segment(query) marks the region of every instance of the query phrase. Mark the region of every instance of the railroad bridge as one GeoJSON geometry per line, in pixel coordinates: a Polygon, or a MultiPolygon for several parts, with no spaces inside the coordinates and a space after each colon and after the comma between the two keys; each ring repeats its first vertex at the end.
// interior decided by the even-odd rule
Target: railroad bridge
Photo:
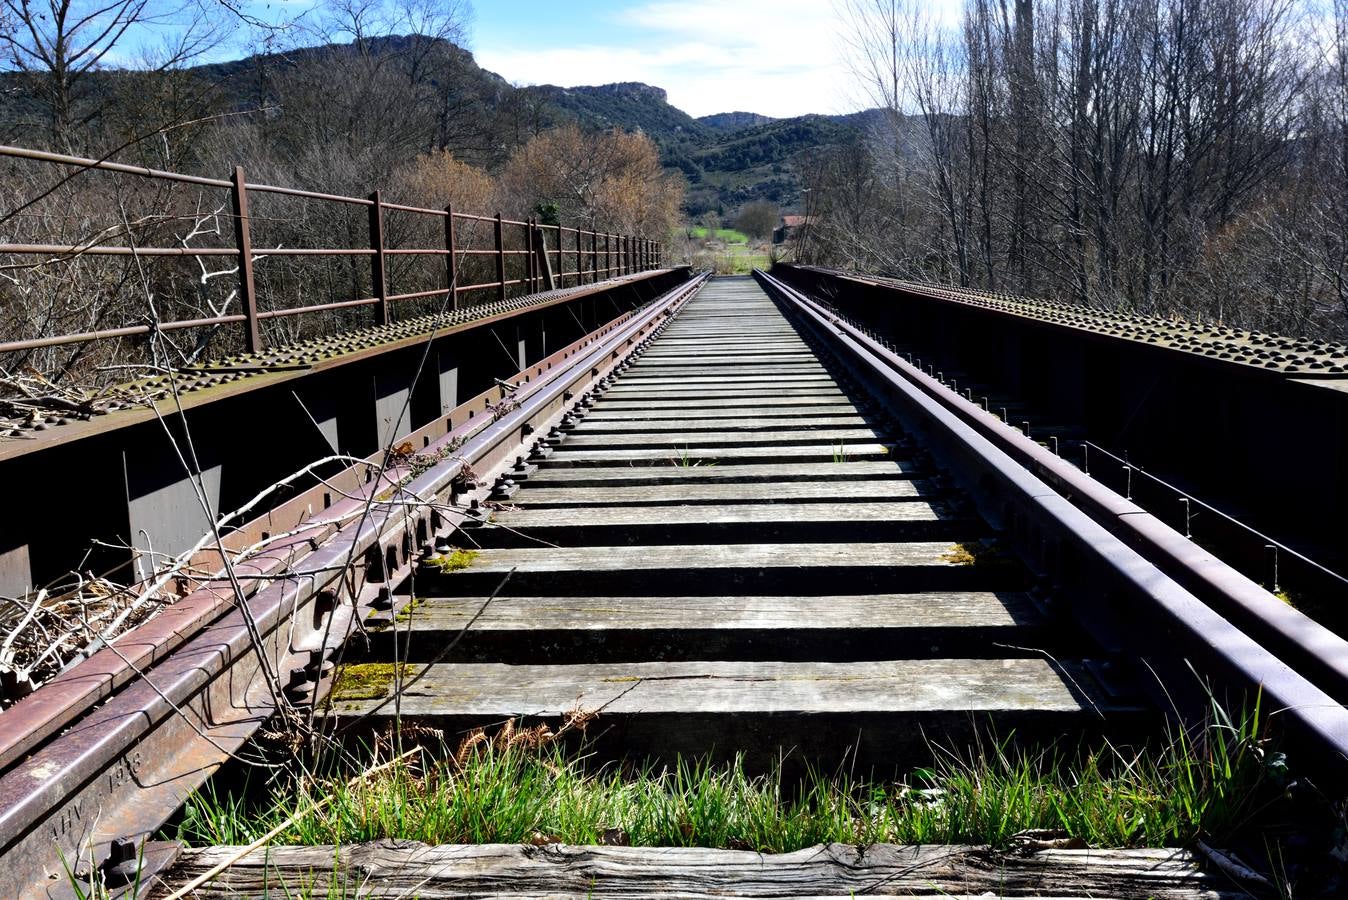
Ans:
{"type": "MultiPolygon", "coordinates": [[[[553,226],[387,204],[377,195],[360,202],[369,210],[374,293],[375,324],[301,344],[265,345],[266,308],[183,327],[240,327],[240,353],[138,380],[141,402],[31,416],[0,441],[7,511],[0,523],[0,592],[23,597],[69,570],[123,570],[162,610],[118,637],[92,640],[47,678],[7,669],[0,728],[0,895],[60,893],[60,860],[88,859],[77,880],[128,869],[167,870],[180,848],[152,839],[185,799],[284,710],[348,740],[412,723],[453,735],[518,717],[557,725],[584,709],[605,725],[585,746],[603,759],[723,758],[884,771],[920,763],[934,738],[961,747],[992,732],[1027,742],[1069,734],[1127,740],[1226,699],[1264,694],[1289,753],[1329,791],[1343,788],[1348,737],[1348,648],[1342,637],[1342,542],[1326,527],[1348,499],[1348,348],[789,264],[750,276],[712,277],[668,262],[654,243],[553,226]],[[388,287],[382,217],[391,210],[444,219],[442,258],[446,285],[397,295],[388,287]],[[455,216],[491,224],[493,282],[460,284],[455,216]],[[426,295],[444,299],[441,311],[399,321],[389,306],[426,295]]],[[[1105,882],[1080,859],[1054,856],[1062,884],[1171,896],[1216,896],[1228,887],[1177,850],[1127,855],[1127,881],[1105,882]]],[[[843,858],[788,864],[818,894],[884,884],[891,893],[930,886],[904,877],[918,856],[843,858]]],[[[528,856],[493,850],[434,869],[437,890],[527,883],[528,856]]],[[[732,852],[685,858],[700,874],[664,883],[669,890],[731,890],[749,862],[732,852]]],[[[601,884],[621,894],[624,875],[589,857],[556,858],[556,885],[601,884]]],[[[235,858],[227,869],[194,850],[183,864],[245,894],[266,860],[235,858]]],[[[3,352],[154,332],[132,324],[117,331],[0,343],[3,352]]],[[[246,225],[251,187],[239,173],[219,184],[246,225]]],[[[0,253],[57,256],[91,248],[8,244],[0,253]]],[[[942,876],[945,891],[982,893],[965,868],[942,876]]],[[[612,867],[655,865],[639,848],[613,848],[612,867]]],[[[253,251],[243,228],[236,235],[245,295],[253,251]]],[[[1047,890],[1042,866],[1025,889],[1047,890]]]]}

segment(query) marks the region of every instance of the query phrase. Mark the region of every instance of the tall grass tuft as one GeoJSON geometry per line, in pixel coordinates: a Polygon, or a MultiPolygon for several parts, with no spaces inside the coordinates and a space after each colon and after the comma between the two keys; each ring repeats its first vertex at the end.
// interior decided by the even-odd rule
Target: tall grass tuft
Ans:
{"type": "Polygon", "coordinates": [[[1178,846],[1200,838],[1224,840],[1251,824],[1279,786],[1280,758],[1266,754],[1258,706],[1236,719],[1217,710],[1202,729],[1179,731],[1157,746],[1126,749],[1106,743],[1073,751],[1012,749],[1009,742],[985,744],[964,755],[938,751],[935,763],[898,781],[868,781],[819,773],[787,782],[776,772],[752,775],[738,759],[726,765],[687,760],[665,767],[599,766],[554,744],[527,745],[481,739],[467,750],[407,761],[360,783],[341,777],[298,777],[273,788],[265,800],[249,804],[210,788],[191,798],[174,837],[196,845],[248,843],[297,812],[332,794],[327,806],[302,815],[276,841],[287,844],[342,844],[382,838],[413,839],[429,843],[558,842],[585,844],[620,842],[643,846],[696,846],[785,852],[825,842],[970,843],[1006,847],[1022,832],[1044,829],[1095,847],[1178,846]]]}

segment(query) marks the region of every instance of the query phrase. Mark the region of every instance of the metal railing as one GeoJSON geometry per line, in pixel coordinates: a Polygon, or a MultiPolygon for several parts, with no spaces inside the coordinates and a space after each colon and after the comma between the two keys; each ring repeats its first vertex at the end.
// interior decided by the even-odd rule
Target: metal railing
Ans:
{"type": "Polygon", "coordinates": [[[527,293],[559,286],[584,284],[662,266],[664,249],[661,242],[635,236],[503,218],[500,213],[489,216],[387,202],[380,190],[361,198],[246,182],[244,169],[237,166],[229,180],[195,176],[120,163],[0,145],[0,156],[80,169],[105,171],[229,192],[229,215],[235,228],[233,247],[165,247],[108,244],[96,239],[74,244],[0,243],[0,255],[36,256],[49,263],[86,256],[225,258],[236,262],[240,312],[0,342],[0,353],[20,351],[183,329],[236,324],[242,328],[244,349],[259,351],[265,342],[259,324],[267,320],[356,307],[373,307],[376,324],[390,324],[392,303],[436,297],[446,297],[452,310],[459,308],[461,294],[492,291],[503,301],[511,287],[520,287],[527,293]],[[259,195],[276,195],[368,209],[368,246],[339,248],[277,247],[254,251],[250,198],[259,195]],[[372,296],[294,307],[259,309],[255,266],[258,257],[364,257],[370,259],[372,296]],[[443,287],[399,293],[389,293],[389,259],[396,256],[443,257],[443,287]],[[404,214],[443,222],[444,243],[435,247],[393,247],[386,238],[385,221],[388,213],[404,214]],[[455,223],[473,223],[489,225],[492,246],[461,246],[455,223]],[[488,258],[494,261],[494,279],[461,285],[465,260],[488,258]],[[508,277],[507,261],[522,256],[524,264],[508,277]]]}
{"type": "Polygon", "coordinates": [[[1176,504],[1170,513],[1151,508],[1157,517],[1175,521],[1176,530],[1182,530],[1185,537],[1194,541],[1193,520],[1204,512],[1210,514],[1203,527],[1210,542],[1221,541],[1242,551],[1241,557],[1226,561],[1276,595],[1290,587],[1296,595],[1307,593],[1326,598],[1348,596],[1348,577],[1324,565],[1139,466],[1095,443],[1083,440],[1081,469],[1100,482],[1117,482],[1121,473],[1125,498],[1146,508],[1159,506],[1157,493],[1176,504]],[[1092,453],[1104,456],[1113,466],[1091,472],[1092,453]],[[1151,496],[1136,497],[1135,492],[1151,496]]]}

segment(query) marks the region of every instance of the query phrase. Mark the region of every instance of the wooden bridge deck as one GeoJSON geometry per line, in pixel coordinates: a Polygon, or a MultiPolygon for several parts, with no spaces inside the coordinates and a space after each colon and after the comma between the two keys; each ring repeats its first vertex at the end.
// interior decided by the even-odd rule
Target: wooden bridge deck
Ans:
{"type": "MultiPolygon", "coordinates": [[[[1078,635],[1047,616],[1026,593],[1026,572],[977,548],[990,530],[940,479],[906,436],[808,344],[753,280],[717,279],[691,301],[672,324],[572,427],[515,494],[458,535],[457,545],[476,553],[468,567],[444,574],[428,563],[403,587],[405,610],[375,641],[375,657],[401,654],[421,678],[400,694],[396,715],[459,731],[518,716],[554,719],[576,706],[602,710],[608,740],[630,757],[743,752],[766,764],[790,749],[814,761],[836,761],[851,753],[874,765],[895,764],[932,734],[955,742],[981,728],[1039,734],[1089,731],[1107,713],[1115,725],[1140,707],[1099,678],[1078,635]],[[449,660],[433,660],[499,589],[449,660]]],[[[396,714],[382,698],[344,699],[339,685],[332,712],[343,720],[368,714],[375,724],[396,714]]]]}

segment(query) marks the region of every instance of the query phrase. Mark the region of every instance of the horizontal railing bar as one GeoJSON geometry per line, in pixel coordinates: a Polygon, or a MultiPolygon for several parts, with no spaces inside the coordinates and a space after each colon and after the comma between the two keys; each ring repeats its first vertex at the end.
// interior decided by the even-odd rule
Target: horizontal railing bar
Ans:
{"type": "Polygon", "coordinates": [[[238,250],[231,248],[181,248],[159,247],[135,247],[116,245],[87,245],[17,244],[0,244],[0,254],[22,254],[64,256],[92,255],[97,256],[163,256],[196,257],[237,256],[238,250]]]}
{"type": "MultiPolygon", "coordinates": [[[[442,218],[448,215],[448,211],[444,209],[439,210],[408,205],[388,202],[386,201],[381,204],[383,209],[436,216],[442,218]]],[[[460,214],[455,214],[456,219],[460,217],[460,214]]]]}
{"type": "Polygon", "coordinates": [[[75,343],[145,334],[155,331],[166,331],[235,323],[244,321],[246,317],[240,313],[233,315],[167,322],[156,325],[137,325],[73,334],[0,343],[0,353],[30,350],[75,343]]]}
{"type": "Polygon", "coordinates": [[[459,292],[492,288],[506,287],[525,283],[525,279],[515,279],[513,280],[508,280],[503,283],[499,281],[467,285],[458,287],[459,292]]]}
{"type": "MultiPolygon", "coordinates": [[[[106,256],[208,257],[238,256],[238,250],[231,248],[184,248],[162,247],[135,247],[116,245],[100,245],[86,246],[74,245],[14,244],[0,244],[0,253],[21,254],[48,254],[65,257],[85,255],[106,256]]],[[[272,248],[255,250],[254,256],[258,258],[269,256],[369,256],[377,251],[370,248],[272,248]]]]}
{"type": "MultiPolygon", "coordinates": [[[[402,255],[406,256],[415,255],[448,256],[450,251],[443,249],[386,248],[384,252],[388,255],[402,255]]],[[[456,249],[453,255],[485,255],[494,256],[498,255],[498,251],[494,250],[466,249],[456,249]]],[[[505,255],[527,255],[530,251],[509,249],[499,252],[505,255]]],[[[550,249],[550,253],[557,252],[550,249]]]]}
{"type": "Polygon", "coordinates": [[[5,145],[0,145],[0,156],[46,162],[64,165],[139,175],[139,176],[212,187],[231,188],[231,183],[226,180],[177,173],[103,160],[92,159],[5,145]]]}
{"type": "Polygon", "coordinates": [[[363,298],[354,300],[304,306],[261,311],[256,314],[259,319],[268,319],[279,318],[309,313],[371,305],[378,302],[377,298],[363,298]]]}
{"type": "Polygon", "coordinates": [[[446,287],[442,288],[402,294],[391,295],[386,298],[389,302],[408,300],[434,296],[445,295],[450,294],[450,288],[446,287]]]}
{"type": "Polygon", "coordinates": [[[297,197],[303,199],[321,200],[365,207],[370,207],[374,205],[374,200],[317,192],[299,189],[260,184],[246,183],[245,187],[248,192],[266,193],[276,195],[297,197]]]}

